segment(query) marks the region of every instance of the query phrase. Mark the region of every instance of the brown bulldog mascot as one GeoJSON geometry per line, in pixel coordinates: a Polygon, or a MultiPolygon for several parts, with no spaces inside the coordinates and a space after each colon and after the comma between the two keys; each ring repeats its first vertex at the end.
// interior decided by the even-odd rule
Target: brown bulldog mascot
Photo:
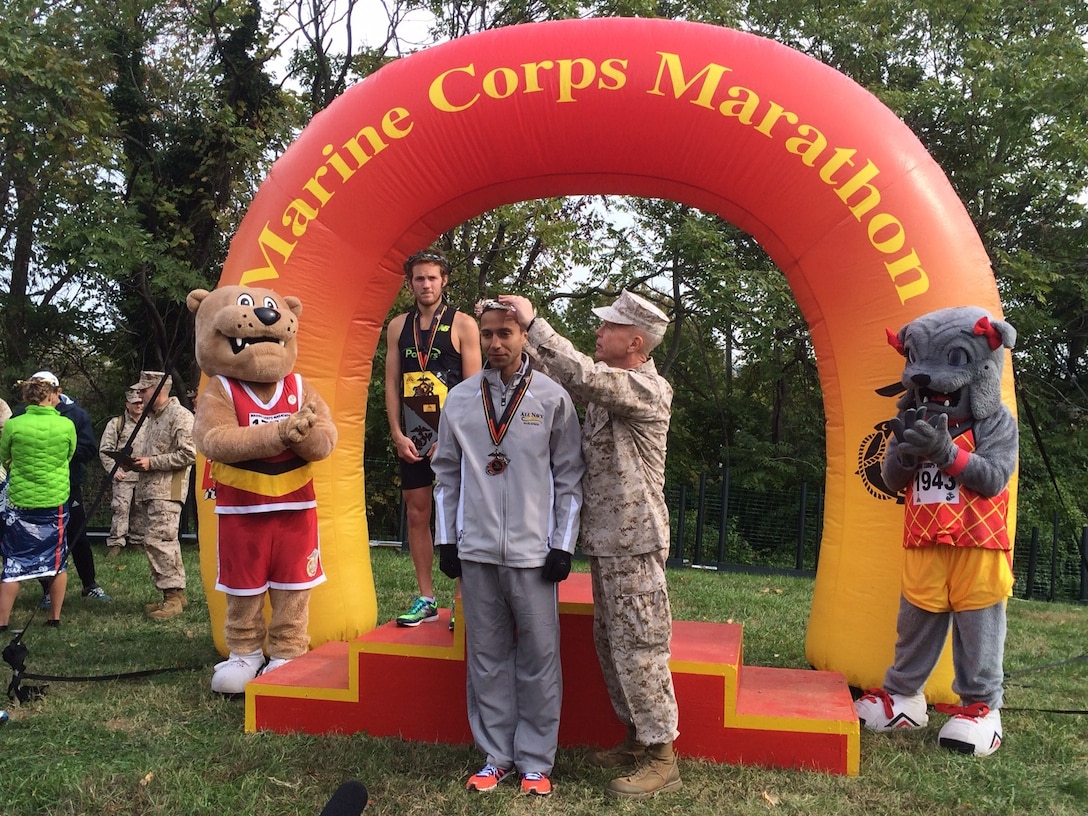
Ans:
{"type": "Polygon", "coordinates": [[[305,653],[309,647],[308,614],[310,590],[325,580],[320,559],[316,505],[310,463],[329,456],[338,436],[326,403],[301,375],[292,372],[297,356],[298,319],[303,307],[297,298],[256,287],[228,286],[209,292],[200,288],[189,293],[186,306],[195,314],[196,360],[207,380],[198,400],[193,432],[195,446],[211,463],[218,526],[216,589],[227,593],[224,635],[230,657],[215,666],[210,688],[221,694],[242,694],[247,682],[305,653]],[[271,608],[271,622],[265,625],[264,606],[266,594],[271,608]]]}

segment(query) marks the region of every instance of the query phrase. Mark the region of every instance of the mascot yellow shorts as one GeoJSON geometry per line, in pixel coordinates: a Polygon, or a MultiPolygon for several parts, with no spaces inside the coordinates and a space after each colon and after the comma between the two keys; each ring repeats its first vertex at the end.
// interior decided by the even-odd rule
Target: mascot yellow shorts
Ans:
{"type": "Polygon", "coordinates": [[[1011,552],[991,549],[958,547],[938,545],[929,547],[906,549],[902,580],[902,594],[913,605],[930,612],[967,611],[987,608],[1007,598],[1012,590],[1011,552]]]}

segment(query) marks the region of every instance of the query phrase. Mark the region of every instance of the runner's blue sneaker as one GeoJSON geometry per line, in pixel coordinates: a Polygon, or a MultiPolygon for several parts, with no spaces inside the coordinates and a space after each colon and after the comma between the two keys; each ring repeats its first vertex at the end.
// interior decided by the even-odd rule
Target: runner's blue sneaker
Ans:
{"type": "Polygon", "coordinates": [[[439,619],[438,607],[434,599],[428,599],[421,596],[416,599],[411,607],[407,612],[396,618],[397,626],[414,627],[424,622],[433,622],[439,619]]]}

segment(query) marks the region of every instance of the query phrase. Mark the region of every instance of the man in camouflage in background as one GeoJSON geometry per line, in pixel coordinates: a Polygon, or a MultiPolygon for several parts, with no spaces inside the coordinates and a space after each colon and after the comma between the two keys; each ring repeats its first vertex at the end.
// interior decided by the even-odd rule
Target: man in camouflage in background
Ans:
{"type": "Polygon", "coordinates": [[[172,381],[164,372],[142,371],[140,381],[130,386],[150,408],[133,450],[134,470],[140,474],[136,489],[136,528],[144,531],[144,544],[154,584],[163,594],[163,600],[145,605],[149,617],[156,620],[166,620],[180,615],[187,603],[185,591],[186,579],[179,538],[180,515],[188,494],[191,469],[195,461],[195,448],[192,437],[193,414],[170,394],[172,381]],[[161,381],[162,387],[155,395],[161,381]]]}
{"type": "Polygon", "coordinates": [[[664,568],[670,545],[669,518],[664,496],[664,469],[673,390],[648,356],[663,338],[669,318],[650,302],[625,290],[612,305],[592,310],[604,322],[597,330],[594,358],[580,353],[542,318],[536,317],[532,304],[524,297],[504,295],[499,300],[515,307],[518,322],[528,331],[529,349],[542,371],[566,387],[576,402],[587,403],[581,439],[586,464],[580,545],[590,561],[594,604],[594,639],[605,682],[615,713],[628,729],[625,740],[615,748],[590,754],[589,762],[603,768],[638,767],[631,775],[611,780],[605,792],[617,798],[644,799],[682,786],[672,742],[677,736],[678,713],[669,663],[672,621],[664,568]]]}
{"type": "MultiPolygon", "coordinates": [[[[139,478],[139,473],[116,466],[118,462],[106,452],[118,452],[129,442],[134,451],[139,437],[130,440],[142,413],[143,403],[139,393],[127,388],[124,408],[121,414],[110,419],[103,432],[99,445],[99,458],[107,474],[112,474],[111,485],[111,526],[107,541],[107,557],[118,557],[126,545],[143,548],[143,531],[132,525],[135,515],[135,493],[139,478]]],[[[140,425],[139,435],[143,434],[144,426],[140,425]]]]}

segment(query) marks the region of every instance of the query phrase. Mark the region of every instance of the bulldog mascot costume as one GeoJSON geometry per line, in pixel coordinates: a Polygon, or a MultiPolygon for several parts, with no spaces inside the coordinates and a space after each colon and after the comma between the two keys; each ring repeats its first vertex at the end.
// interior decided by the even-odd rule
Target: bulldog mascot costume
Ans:
{"type": "Polygon", "coordinates": [[[315,498],[310,463],[329,456],[338,436],[325,400],[293,368],[297,355],[298,318],[302,309],[299,299],[262,288],[227,286],[209,292],[200,288],[189,293],[186,306],[195,314],[196,360],[208,380],[198,400],[193,432],[195,446],[211,463],[218,524],[216,589],[227,593],[224,632],[229,658],[215,666],[210,688],[221,694],[242,694],[247,682],[305,653],[309,647],[308,614],[310,590],[325,580],[320,559],[315,498]],[[271,624],[265,625],[264,606],[266,593],[271,609],[271,624]]]}
{"type": "Polygon", "coordinates": [[[1008,485],[1018,460],[1018,423],[1000,399],[1005,349],[1014,347],[1016,330],[977,307],[955,307],[924,314],[887,339],[907,359],[901,381],[907,392],[900,397],[882,465],[882,476],[890,490],[905,490],[904,563],[894,662],[886,672],[883,688],[870,691],[854,703],[862,726],[877,732],[925,727],[929,722],[923,687],[936,665],[951,626],[955,692],[961,699],[961,706],[936,706],[939,712],[952,715],[939,731],[939,745],[958,752],[984,757],[996,751],[1002,741],[1003,654],[1006,631],[1006,601],[1013,585],[1012,544],[1007,535],[1008,485]]]}

